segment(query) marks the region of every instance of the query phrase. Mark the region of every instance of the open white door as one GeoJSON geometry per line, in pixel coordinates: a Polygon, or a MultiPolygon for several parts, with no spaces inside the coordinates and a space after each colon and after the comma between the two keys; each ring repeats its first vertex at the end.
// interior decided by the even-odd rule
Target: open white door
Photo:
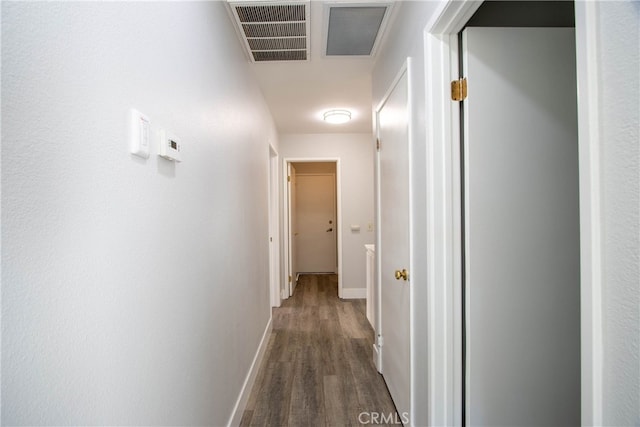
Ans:
{"type": "Polygon", "coordinates": [[[380,144],[379,157],[380,203],[379,222],[380,234],[379,257],[380,262],[381,328],[380,332],[383,338],[382,353],[382,373],[400,416],[406,422],[410,414],[411,400],[410,281],[410,211],[409,188],[409,88],[408,70],[406,67],[393,85],[377,112],[378,136],[380,144]]]}
{"type": "Polygon", "coordinates": [[[467,425],[480,426],[508,425],[513,426],[535,425],[558,426],[580,425],[580,289],[577,121],[574,30],[569,28],[467,28],[463,33],[463,69],[468,81],[468,98],[464,101],[465,271],[465,419],[467,425]]]}

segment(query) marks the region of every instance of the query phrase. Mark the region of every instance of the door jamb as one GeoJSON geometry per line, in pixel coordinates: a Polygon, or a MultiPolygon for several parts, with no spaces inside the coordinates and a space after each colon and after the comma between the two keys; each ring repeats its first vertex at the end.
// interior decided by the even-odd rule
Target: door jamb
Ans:
{"type": "Polygon", "coordinates": [[[427,130],[427,145],[428,197],[427,226],[429,237],[427,245],[427,262],[430,267],[427,279],[429,320],[428,329],[428,425],[462,426],[462,310],[461,301],[462,263],[461,253],[462,247],[460,157],[460,122],[459,105],[450,101],[449,86],[451,80],[458,78],[458,44],[457,35],[483,2],[472,0],[458,1],[451,0],[442,3],[424,29],[426,110],[431,124],[427,130]]]}
{"type": "Polygon", "coordinates": [[[287,298],[291,296],[292,288],[292,283],[288,281],[288,277],[290,268],[289,264],[290,238],[289,226],[290,218],[289,193],[288,189],[287,174],[289,163],[301,163],[324,162],[336,164],[336,197],[337,237],[338,278],[338,297],[343,298],[342,243],[342,227],[343,229],[341,194],[341,176],[340,157],[334,157],[301,158],[291,157],[285,157],[283,160],[283,181],[284,195],[283,210],[285,214],[285,221],[286,225],[283,232],[284,236],[283,240],[284,242],[285,283],[286,293],[282,296],[287,298]]]}
{"type": "MultiPolygon", "coordinates": [[[[427,132],[428,208],[428,265],[431,266],[427,284],[429,297],[428,354],[429,390],[428,415],[429,425],[445,425],[458,426],[462,425],[461,374],[461,287],[460,153],[456,143],[459,139],[460,119],[458,106],[449,101],[448,87],[451,80],[457,78],[457,34],[481,4],[482,0],[448,0],[441,4],[424,30],[425,68],[427,112],[431,125],[427,132]]],[[[578,98],[578,128],[580,220],[581,304],[581,416],[583,425],[601,425],[603,421],[602,249],[600,167],[602,152],[599,141],[598,48],[597,3],[588,1],[575,0],[575,21],[578,98]]]]}
{"type": "Polygon", "coordinates": [[[582,396],[581,407],[582,425],[603,425],[603,370],[604,366],[603,355],[602,287],[603,279],[602,265],[601,188],[601,178],[600,169],[602,153],[599,140],[600,107],[599,100],[598,28],[597,17],[598,2],[576,0],[574,4],[575,10],[576,54],[576,66],[578,90],[578,136],[580,201],[581,291],[581,392],[582,396]]]}
{"type": "Polygon", "coordinates": [[[280,258],[279,205],[278,166],[278,151],[269,143],[269,161],[268,204],[269,240],[269,264],[270,298],[272,307],[280,307],[281,303],[280,258]]]}

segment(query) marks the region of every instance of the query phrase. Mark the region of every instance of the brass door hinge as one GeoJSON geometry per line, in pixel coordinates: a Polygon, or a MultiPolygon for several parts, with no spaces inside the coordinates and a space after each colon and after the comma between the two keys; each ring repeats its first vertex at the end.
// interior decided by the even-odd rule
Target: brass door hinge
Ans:
{"type": "Polygon", "coordinates": [[[376,140],[376,150],[379,151],[380,151],[381,147],[381,143],[379,138],[377,139],[376,140]]]}
{"type": "Polygon", "coordinates": [[[291,176],[288,176],[287,178],[287,182],[290,182],[291,180],[291,176]]]}
{"type": "Polygon", "coordinates": [[[451,99],[454,101],[464,101],[467,97],[467,78],[455,80],[451,82],[451,99]]]}
{"type": "Polygon", "coordinates": [[[290,274],[288,277],[288,281],[291,282],[292,281],[292,277],[290,274]]]}

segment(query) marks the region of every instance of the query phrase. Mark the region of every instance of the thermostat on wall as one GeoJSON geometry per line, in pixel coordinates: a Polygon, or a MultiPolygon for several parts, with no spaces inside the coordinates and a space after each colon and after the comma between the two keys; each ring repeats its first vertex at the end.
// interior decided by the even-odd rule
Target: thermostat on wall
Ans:
{"type": "Polygon", "coordinates": [[[164,158],[175,161],[181,162],[181,145],[175,136],[169,134],[163,130],[159,131],[160,139],[159,155],[164,158]]]}

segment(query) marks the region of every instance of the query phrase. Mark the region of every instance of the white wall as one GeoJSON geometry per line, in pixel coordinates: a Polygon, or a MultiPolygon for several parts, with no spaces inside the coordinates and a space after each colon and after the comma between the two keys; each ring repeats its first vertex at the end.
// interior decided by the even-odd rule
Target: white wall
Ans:
{"type": "Polygon", "coordinates": [[[602,149],[602,203],[603,297],[602,306],[603,314],[604,398],[603,419],[605,425],[627,426],[640,425],[640,196],[640,2],[634,1],[599,2],[598,12],[600,100],[600,142],[602,149]]]}
{"type": "Polygon", "coordinates": [[[412,349],[412,357],[415,362],[413,376],[414,395],[411,422],[415,426],[427,425],[427,315],[427,242],[427,171],[425,165],[427,160],[426,143],[427,121],[426,110],[424,61],[423,29],[438,6],[438,2],[403,1],[397,4],[400,8],[392,25],[389,37],[379,54],[373,73],[373,105],[378,106],[407,58],[412,57],[412,102],[413,143],[411,155],[412,173],[410,177],[412,185],[412,243],[414,263],[411,270],[414,302],[414,306],[418,308],[414,313],[416,331],[412,349]]]}
{"type": "Polygon", "coordinates": [[[268,282],[267,214],[268,140],[277,145],[274,126],[243,54],[222,2],[143,3],[2,3],[2,425],[226,425],[270,316],[268,282]],[[146,161],[128,154],[128,109],[135,106],[150,117],[153,132],[164,126],[182,138],[184,162],[176,165],[157,157],[155,145],[146,161]]]}
{"type": "Polygon", "coordinates": [[[340,158],[340,166],[342,222],[339,226],[342,232],[342,255],[343,289],[352,288],[362,288],[363,296],[366,285],[366,253],[364,245],[374,243],[374,232],[367,231],[367,225],[374,220],[373,203],[373,154],[374,146],[371,134],[282,134],[280,138],[280,146],[279,153],[282,158],[340,158]],[[352,232],[350,228],[352,224],[360,224],[360,233],[352,232]]]}

